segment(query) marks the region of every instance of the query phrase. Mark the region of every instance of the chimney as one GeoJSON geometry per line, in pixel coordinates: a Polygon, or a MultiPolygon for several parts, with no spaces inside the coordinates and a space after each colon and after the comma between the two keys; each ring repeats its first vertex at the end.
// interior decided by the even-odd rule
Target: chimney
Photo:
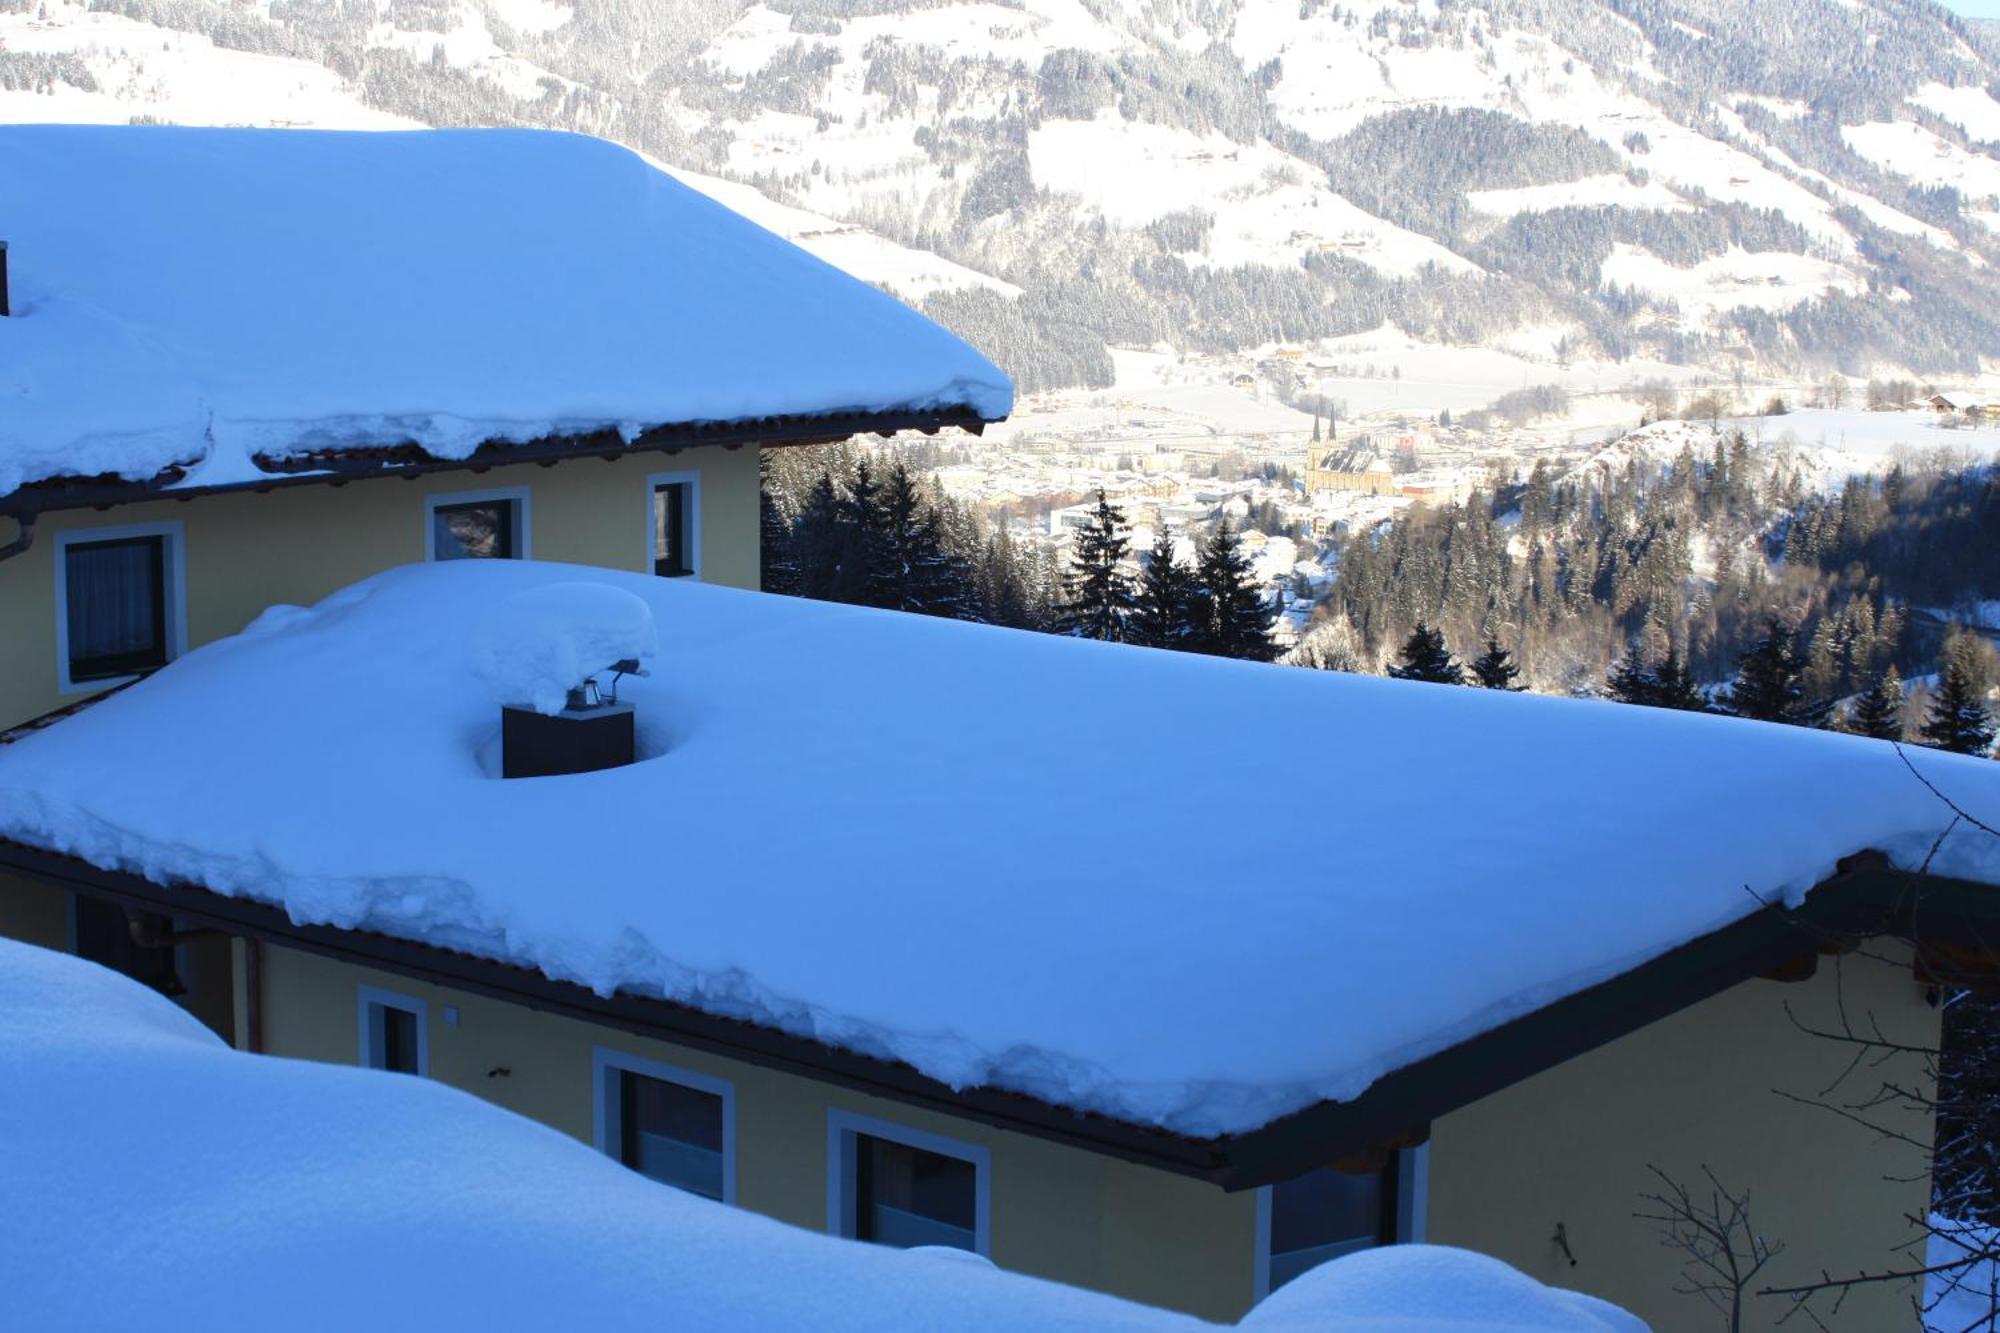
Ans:
{"type": "Polygon", "coordinates": [[[8,284],[8,246],[6,241],[0,239],[0,318],[11,315],[8,284]]]}
{"type": "MultiPolygon", "coordinates": [[[[502,707],[502,776],[507,779],[578,774],[625,766],[636,759],[634,706],[601,696],[594,678],[570,690],[564,710],[552,716],[523,707],[502,707]]],[[[611,668],[617,675],[641,674],[637,661],[626,661],[611,668]]]]}

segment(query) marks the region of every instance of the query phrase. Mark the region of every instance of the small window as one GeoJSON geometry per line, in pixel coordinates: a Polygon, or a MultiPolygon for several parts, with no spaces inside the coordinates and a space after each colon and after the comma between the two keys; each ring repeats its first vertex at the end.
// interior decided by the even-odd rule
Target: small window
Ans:
{"type": "Polygon", "coordinates": [[[360,1063],[366,1067],[393,1072],[421,1075],[428,1073],[426,1015],[424,1002],[364,986],[359,993],[361,1031],[360,1038],[360,1063]]]}
{"type": "Polygon", "coordinates": [[[982,1147],[835,1110],[830,1113],[830,1153],[829,1224],[836,1234],[896,1247],[941,1246],[988,1254],[987,1207],[991,1156],[982,1147]]]}
{"type": "Polygon", "coordinates": [[[516,557],[516,505],[508,499],[436,506],[432,511],[433,558],[440,561],[464,559],[511,559],[516,557]]]}
{"type": "Polygon", "coordinates": [[[976,1167],[969,1161],[862,1134],[857,1137],[856,1238],[903,1248],[930,1245],[976,1250],[976,1167]]]}
{"type": "Polygon", "coordinates": [[[620,1083],[621,1160],[629,1167],[653,1179],[717,1201],[724,1198],[724,1108],[721,1096],[681,1084],[622,1070],[617,1072],[620,1083]]]}
{"type": "Polygon", "coordinates": [[[428,499],[426,545],[428,558],[437,561],[469,559],[529,559],[529,511],[527,487],[500,490],[439,495],[428,499]]]}
{"type": "Polygon", "coordinates": [[[597,1148],[635,1170],[662,1183],[726,1203],[734,1203],[734,1089],[728,1081],[599,1046],[593,1052],[597,1148]]]}
{"type": "Polygon", "coordinates": [[[694,517],[693,512],[694,484],[690,481],[657,482],[653,489],[653,569],[655,574],[664,577],[692,576],[696,571],[693,542],[694,517]]]}
{"type": "Polygon", "coordinates": [[[65,631],[68,680],[78,683],[121,678],[164,666],[170,657],[167,536],[156,534],[106,540],[74,540],[63,545],[65,631]]]}
{"type": "Polygon", "coordinates": [[[72,897],[70,926],[73,952],[79,957],[121,973],[170,997],[184,996],[188,990],[180,969],[177,949],[171,945],[140,944],[142,938],[161,939],[174,928],[171,918],[154,914],[133,915],[118,905],[79,895],[72,897]]]}
{"type": "Polygon", "coordinates": [[[1273,1291],[1320,1264],[1360,1250],[1396,1241],[1395,1166],[1383,1171],[1358,1174],[1323,1168],[1269,1187],[1263,1205],[1268,1210],[1263,1227],[1264,1291],[1273,1291]]]}

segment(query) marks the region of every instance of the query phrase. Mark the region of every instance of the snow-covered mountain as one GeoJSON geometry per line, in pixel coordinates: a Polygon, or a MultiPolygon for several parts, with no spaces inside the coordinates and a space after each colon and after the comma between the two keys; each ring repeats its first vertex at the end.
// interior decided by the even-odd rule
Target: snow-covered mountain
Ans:
{"type": "Polygon", "coordinates": [[[1803,377],[1831,373],[1973,374],[2000,357],[2000,99],[2000,41],[1924,0],[733,0],[57,0],[0,0],[0,120],[153,118],[214,123],[360,125],[511,123],[575,128],[628,142],[828,259],[896,290],[983,343],[1030,388],[1111,380],[1110,345],[1213,352],[1394,330],[1428,345],[1485,343],[1555,362],[1641,360],[1803,377]]]}

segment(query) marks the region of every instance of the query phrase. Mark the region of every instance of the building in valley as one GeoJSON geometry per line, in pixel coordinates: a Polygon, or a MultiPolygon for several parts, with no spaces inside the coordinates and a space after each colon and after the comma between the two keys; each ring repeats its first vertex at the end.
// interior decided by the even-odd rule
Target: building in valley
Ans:
{"type": "MultiPolygon", "coordinates": [[[[544,135],[275,136],[245,132],[0,130],[0,214],[13,229],[15,314],[1,323],[0,505],[22,528],[0,570],[8,718],[65,713],[0,745],[0,933],[95,958],[162,989],[241,1049],[424,1075],[546,1123],[667,1184],[839,1236],[977,1250],[1005,1268],[1227,1320],[1324,1258],[1421,1238],[1480,1250],[1671,1327],[1687,1317],[1674,1262],[1634,1213],[1651,1164],[1690,1178],[1707,1166],[1756,1197],[1760,1225],[1789,1245],[1772,1279],[1874,1262],[1925,1206],[1920,1118],[1892,1145],[1772,1095],[1823,1089],[1848,1056],[1793,1023],[1848,1007],[1912,1046],[1937,1038],[1919,950],[1975,947],[2000,858],[1879,742],[1722,719],[1229,662],[757,595],[756,449],[860,431],[978,425],[1009,410],[1007,381],[958,340],[600,144],[544,135]],[[592,770],[522,778],[507,707],[545,735],[624,726],[628,752],[592,770]],[[1288,754],[1339,757],[1276,851],[1262,838],[1277,736],[1288,754]]],[[[2000,767],[1929,753],[1914,760],[1937,788],[1995,823],[2000,767]]],[[[1907,1315],[1907,1294],[1886,1286],[1851,1298],[1863,1321],[1907,1315]]]]}

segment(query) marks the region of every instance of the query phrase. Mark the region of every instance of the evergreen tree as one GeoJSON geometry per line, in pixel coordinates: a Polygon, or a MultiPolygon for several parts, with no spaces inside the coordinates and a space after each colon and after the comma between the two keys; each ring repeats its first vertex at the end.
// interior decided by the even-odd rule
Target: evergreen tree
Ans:
{"type": "Polygon", "coordinates": [[[1798,725],[1811,725],[1824,709],[1816,709],[1808,700],[1803,682],[1804,665],[1794,644],[1792,635],[1775,620],[1770,620],[1760,641],[1739,659],[1737,675],[1724,701],[1729,712],[1740,717],[1798,725]]]}
{"type": "Polygon", "coordinates": [[[927,504],[910,470],[899,460],[893,464],[880,494],[880,560],[871,571],[874,587],[871,603],[915,613],[961,619],[967,612],[967,589],[962,570],[946,555],[934,505],[927,504]]]}
{"type": "Polygon", "coordinates": [[[794,550],[795,536],[792,524],[787,521],[779,506],[777,498],[767,483],[760,486],[760,588],[767,593],[794,595],[800,591],[801,575],[794,550]]]}
{"type": "Polygon", "coordinates": [[[1272,661],[1277,652],[1269,637],[1271,614],[1252,575],[1248,558],[1243,554],[1239,536],[1225,517],[1202,546],[1195,576],[1198,595],[1197,632],[1192,641],[1193,649],[1210,655],[1265,662],[1272,661]]]}
{"type": "Polygon", "coordinates": [[[1993,719],[1983,700],[1983,692],[1962,653],[1952,652],[1947,655],[1938,690],[1919,735],[1925,745],[1959,754],[1986,755],[1991,750],[1995,736],[1993,719]]]}
{"type": "Polygon", "coordinates": [[[856,465],[854,481],[838,507],[838,555],[828,599],[841,603],[888,608],[896,604],[893,588],[885,573],[887,559],[880,485],[874,481],[865,458],[856,465]]]}
{"type": "Polygon", "coordinates": [[[1485,653],[1471,664],[1471,671],[1478,684],[1484,688],[1518,692],[1527,688],[1514,683],[1520,674],[1520,667],[1514,663],[1509,652],[1500,645],[1496,638],[1488,638],[1485,653]]]}
{"type": "Polygon", "coordinates": [[[1075,534],[1062,623],[1062,631],[1073,636],[1118,642],[1126,637],[1126,622],[1134,603],[1129,581],[1120,566],[1129,548],[1122,510],[1109,503],[1102,489],[1089,523],[1075,534]]]}
{"type": "Polygon", "coordinates": [[[1445,684],[1464,685],[1463,667],[1450,656],[1441,631],[1432,628],[1420,620],[1402,648],[1399,664],[1389,667],[1389,673],[1393,678],[1445,684]]]}
{"type": "Polygon", "coordinates": [[[1876,679],[1854,706],[1848,719],[1847,729],[1852,733],[1883,740],[1898,741],[1903,738],[1905,706],[1901,678],[1892,666],[1876,679]]]}
{"type": "Polygon", "coordinates": [[[833,600],[845,538],[845,522],[841,499],[831,469],[820,472],[813,485],[796,529],[793,548],[799,568],[798,591],[804,596],[819,600],[833,600]]]}
{"type": "Polygon", "coordinates": [[[1691,671],[1676,651],[1670,650],[1668,655],[1657,669],[1652,672],[1653,690],[1652,703],[1656,706],[1684,711],[1705,712],[1710,711],[1709,703],[1697,684],[1691,671]]]}
{"type": "Polygon", "coordinates": [[[1164,523],[1158,524],[1141,579],[1135,609],[1128,626],[1130,642],[1158,648],[1189,649],[1201,628],[1196,619],[1205,606],[1196,574],[1177,560],[1172,534],[1164,523]]]}
{"type": "Polygon", "coordinates": [[[1652,706],[1658,702],[1659,683],[1652,671],[1647,668],[1638,643],[1629,646],[1626,655],[1615,664],[1607,677],[1606,688],[1612,698],[1624,703],[1652,706]]]}

